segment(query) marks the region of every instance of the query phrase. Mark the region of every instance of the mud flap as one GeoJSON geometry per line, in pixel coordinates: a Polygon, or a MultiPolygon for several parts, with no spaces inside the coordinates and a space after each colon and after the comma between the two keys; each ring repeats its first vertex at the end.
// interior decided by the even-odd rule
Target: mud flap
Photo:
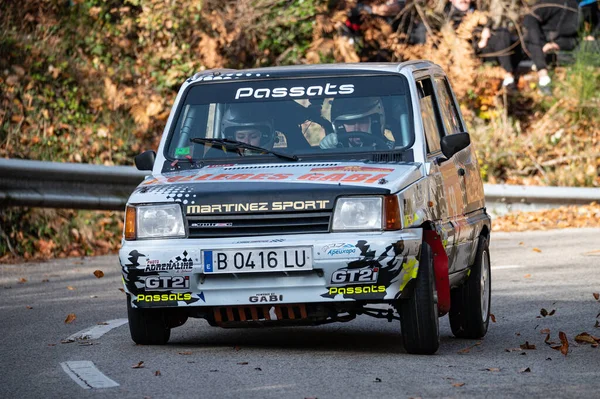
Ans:
{"type": "Polygon", "coordinates": [[[449,280],[448,257],[443,246],[441,238],[435,231],[429,230],[424,230],[424,241],[432,248],[434,270],[436,281],[436,287],[438,298],[438,303],[439,317],[447,314],[450,309],[450,287],[449,280]]]}

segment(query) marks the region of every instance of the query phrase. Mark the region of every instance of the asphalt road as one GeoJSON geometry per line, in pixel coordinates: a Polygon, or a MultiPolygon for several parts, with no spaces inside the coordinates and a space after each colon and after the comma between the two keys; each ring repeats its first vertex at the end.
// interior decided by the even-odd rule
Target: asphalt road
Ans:
{"type": "MultiPolygon", "coordinates": [[[[0,363],[0,398],[85,398],[89,397],[118,398],[338,398],[482,397],[573,398],[597,397],[600,390],[600,349],[575,342],[574,337],[583,331],[600,337],[600,328],[595,328],[600,304],[592,295],[600,290],[600,229],[569,229],[541,232],[493,233],[491,241],[492,269],[492,312],[496,318],[484,340],[459,340],[452,336],[446,316],[441,321],[441,347],[434,356],[406,355],[401,343],[399,323],[362,316],[351,322],[314,327],[259,329],[218,329],[194,318],[172,332],[170,344],[164,347],[136,346],[130,339],[127,324],[111,329],[97,339],[60,343],[71,335],[91,327],[110,329],[97,323],[126,318],[125,296],[119,289],[121,283],[117,257],[78,258],[18,265],[0,265],[0,363]],[[89,361],[118,387],[85,389],[68,375],[61,364],[76,365],[75,361],[89,361]],[[558,331],[565,333],[570,345],[566,356],[546,345],[544,329],[550,329],[550,340],[559,342],[558,331]],[[93,275],[94,270],[103,270],[105,277],[98,279],[93,275]],[[77,318],[69,324],[64,321],[71,312],[77,318]],[[541,317],[542,308],[553,314],[541,317]],[[527,343],[536,349],[520,350],[527,343]],[[142,368],[133,367],[143,361],[142,368]]],[[[87,375],[90,384],[102,384],[100,377],[87,375]]]]}

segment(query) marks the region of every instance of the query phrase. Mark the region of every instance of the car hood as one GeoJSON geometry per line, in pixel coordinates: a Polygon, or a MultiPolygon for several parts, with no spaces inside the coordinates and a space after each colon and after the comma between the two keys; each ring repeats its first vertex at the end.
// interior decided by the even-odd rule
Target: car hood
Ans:
{"type": "Polygon", "coordinates": [[[382,195],[396,192],[422,177],[418,163],[392,164],[368,164],[353,162],[331,162],[329,163],[301,163],[238,165],[213,165],[199,169],[149,176],[136,189],[128,201],[132,204],[175,201],[183,204],[187,214],[206,213],[234,213],[250,211],[279,211],[331,209],[337,197],[344,195],[382,195]]]}

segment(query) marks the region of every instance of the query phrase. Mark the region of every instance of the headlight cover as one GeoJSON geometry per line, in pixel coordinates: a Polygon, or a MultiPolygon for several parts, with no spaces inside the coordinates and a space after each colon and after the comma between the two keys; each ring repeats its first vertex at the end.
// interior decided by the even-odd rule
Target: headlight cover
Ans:
{"type": "Polygon", "coordinates": [[[382,197],[347,197],[338,199],[334,211],[332,227],[333,231],[382,231],[382,197]]]}
{"type": "Polygon", "coordinates": [[[137,239],[160,238],[168,238],[185,237],[186,235],[181,206],[177,203],[173,204],[149,205],[137,206],[137,239]]]}

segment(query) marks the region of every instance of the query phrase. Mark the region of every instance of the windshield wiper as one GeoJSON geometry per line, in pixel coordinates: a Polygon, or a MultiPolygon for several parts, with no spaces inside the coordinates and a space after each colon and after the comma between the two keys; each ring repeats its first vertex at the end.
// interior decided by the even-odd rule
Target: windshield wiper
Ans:
{"type": "Polygon", "coordinates": [[[244,154],[238,150],[246,149],[264,154],[272,154],[280,158],[296,161],[300,159],[295,155],[290,155],[245,143],[240,141],[232,140],[226,138],[222,139],[212,138],[190,138],[191,142],[205,145],[206,144],[217,145],[215,148],[221,149],[225,152],[232,150],[236,151],[240,155],[244,154]]]}

